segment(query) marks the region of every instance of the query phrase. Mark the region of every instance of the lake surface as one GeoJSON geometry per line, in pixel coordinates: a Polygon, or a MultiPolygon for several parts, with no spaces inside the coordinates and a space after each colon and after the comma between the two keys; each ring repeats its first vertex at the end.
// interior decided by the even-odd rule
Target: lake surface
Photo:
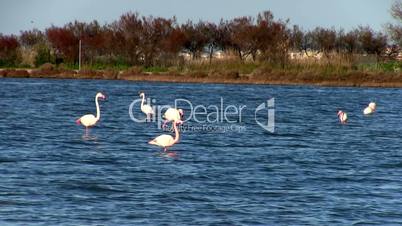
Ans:
{"type": "MultiPolygon", "coordinates": [[[[13,225],[333,225],[402,224],[402,89],[338,88],[254,85],[191,84],[110,81],[25,79],[0,79],[0,225],[13,225]],[[242,131],[210,131],[204,130],[182,131],[180,143],[169,149],[177,155],[173,157],[163,154],[160,148],[147,144],[149,140],[165,132],[158,128],[157,123],[135,123],[129,117],[129,106],[138,96],[139,90],[157,101],[151,105],[173,104],[175,98],[185,98],[194,104],[219,105],[221,96],[225,105],[246,105],[241,122],[236,123],[220,122],[206,125],[215,128],[242,128],[242,131]],[[275,98],[275,133],[267,132],[254,121],[254,109],[271,98],[275,98]],[[100,90],[109,97],[101,103],[101,121],[85,135],[83,128],[75,124],[76,119],[87,113],[95,113],[94,95],[100,90]],[[377,113],[368,117],[363,116],[362,111],[370,101],[377,101],[377,113]],[[349,114],[350,121],[345,125],[338,123],[337,112],[340,108],[349,114]]],[[[205,125],[190,120],[183,125],[199,128],[205,125]]],[[[139,107],[133,109],[133,114],[142,117],[139,107]]],[[[186,116],[190,115],[189,106],[183,106],[186,116]]],[[[265,113],[256,114],[263,121],[265,113]]]]}

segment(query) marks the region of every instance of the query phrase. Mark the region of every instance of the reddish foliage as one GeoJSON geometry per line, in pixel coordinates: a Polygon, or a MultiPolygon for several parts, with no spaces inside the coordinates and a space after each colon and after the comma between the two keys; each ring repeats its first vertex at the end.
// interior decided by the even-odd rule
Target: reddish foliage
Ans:
{"type": "MultiPolygon", "coordinates": [[[[165,66],[170,66],[182,61],[179,54],[183,50],[191,54],[193,58],[198,58],[205,52],[209,53],[209,58],[212,59],[214,51],[221,50],[225,51],[231,50],[238,54],[240,60],[250,59],[285,64],[289,49],[314,53],[321,52],[330,58],[331,52],[345,53],[351,55],[364,52],[369,54],[384,55],[387,44],[387,36],[381,33],[375,32],[368,27],[356,29],[346,33],[342,30],[329,29],[320,27],[305,32],[295,25],[291,31],[288,26],[288,21],[276,20],[270,10],[259,14],[255,17],[239,17],[226,21],[221,20],[220,23],[211,23],[202,21],[194,23],[190,21],[182,25],[178,25],[175,17],[170,18],[152,17],[142,17],[137,13],[127,13],[123,15],[115,22],[101,26],[96,20],[88,23],[76,21],[69,23],[62,27],[53,26],[47,29],[45,33],[35,29],[30,31],[22,31],[19,37],[20,44],[24,47],[42,47],[47,55],[41,58],[41,64],[50,61],[57,64],[63,61],[67,63],[78,63],[79,39],[82,44],[82,63],[89,65],[99,62],[105,65],[112,65],[116,63],[149,67],[154,65],[165,66]]],[[[0,64],[14,65],[17,60],[17,49],[19,44],[15,36],[0,36],[0,64]]],[[[394,26],[393,40],[401,39],[402,28],[394,26]]],[[[395,5],[392,10],[394,16],[400,18],[401,5],[395,5]]]]}
{"type": "Polygon", "coordinates": [[[6,58],[7,56],[8,55],[15,51],[19,46],[19,43],[16,37],[14,36],[4,36],[0,34],[0,58],[6,58]]]}
{"type": "Polygon", "coordinates": [[[52,27],[47,29],[46,32],[47,37],[50,42],[56,51],[57,56],[58,55],[62,55],[67,61],[72,62],[76,62],[78,58],[78,45],[79,41],[78,39],[70,29],[65,28],[53,27],[55,26],[52,27]]]}
{"type": "Polygon", "coordinates": [[[255,37],[256,31],[253,20],[253,18],[249,17],[241,17],[233,19],[229,25],[230,35],[231,46],[238,54],[241,61],[244,57],[253,54],[257,51],[256,41],[255,37]]]}
{"type": "Polygon", "coordinates": [[[17,48],[19,47],[19,43],[16,37],[14,36],[4,36],[0,33],[0,66],[14,66],[17,62],[17,48]]]}
{"type": "Polygon", "coordinates": [[[181,50],[184,44],[186,38],[184,33],[182,32],[180,28],[174,28],[171,32],[169,36],[165,38],[162,49],[169,53],[176,54],[181,50]]]}

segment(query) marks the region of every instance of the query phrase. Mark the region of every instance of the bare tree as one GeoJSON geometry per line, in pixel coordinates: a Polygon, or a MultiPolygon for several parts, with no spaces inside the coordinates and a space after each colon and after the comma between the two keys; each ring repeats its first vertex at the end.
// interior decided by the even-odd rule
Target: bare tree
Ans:
{"type": "Polygon", "coordinates": [[[297,51],[301,51],[304,49],[303,46],[303,42],[305,34],[304,33],[300,28],[298,25],[294,25],[292,30],[290,34],[290,44],[292,49],[297,51]]]}
{"type": "Polygon", "coordinates": [[[355,29],[345,33],[342,29],[339,33],[338,31],[337,44],[338,52],[344,52],[342,53],[352,54],[356,53],[361,52],[361,47],[359,43],[359,31],[356,29],[355,29]]]}
{"type": "Polygon", "coordinates": [[[190,21],[186,22],[188,23],[182,25],[181,28],[185,35],[184,49],[188,50],[192,55],[192,58],[195,59],[199,57],[204,48],[208,42],[208,38],[206,34],[203,33],[203,31],[202,27],[204,26],[203,22],[199,22],[199,23],[195,25],[190,21]]]}
{"type": "Polygon", "coordinates": [[[385,53],[387,46],[387,36],[384,34],[380,32],[375,32],[369,27],[359,27],[359,40],[361,44],[363,50],[368,54],[372,54],[376,56],[378,62],[380,58],[381,54],[385,53]]]}
{"type": "Polygon", "coordinates": [[[336,31],[333,29],[329,29],[318,27],[312,31],[314,45],[317,47],[320,52],[323,52],[326,57],[329,57],[329,53],[335,49],[336,45],[336,31]]]}
{"type": "Polygon", "coordinates": [[[402,47],[402,1],[400,0],[396,1],[395,1],[391,7],[391,14],[393,17],[397,22],[397,24],[388,24],[387,27],[388,32],[395,43],[396,44],[400,46],[398,47],[402,47]]]}
{"type": "Polygon", "coordinates": [[[257,15],[256,33],[252,33],[257,41],[257,49],[261,54],[261,59],[273,63],[279,63],[283,67],[284,67],[288,58],[288,52],[291,45],[291,31],[287,27],[288,21],[280,21],[282,20],[275,21],[273,15],[270,11],[266,11],[261,13],[257,15]]]}
{"type": "Polygon", "coordinates": [[[200,22],[200,28],[202,33],[205,34],[206,40],[206,48],[208,52],[209,57],[209,61],[211,64],[214,51],[218,48],[219,44],[219,36],[220,34],[218,30],[219,29],[217,25],[212,23],[206,22],[200,22]]]}
{"type": "Polygon", "coordinates": [[[141,53],[139,48],[141,36],[141,30],[143,29],[143,25],[138,13],[134,13],[130,12],[125,14],[120,17],[119,21],[118,21],[112,25],[113,33],[112,41],[116,43],[115,53],[126,58],[129,63],[133,65],[137,65],[140,61],[140,57],[141,53]]]}
{"type": "Polygon", "coordinates": [[[253,23],[254,19],[251,17],[239,17],[234,19],[229,23],[230,39],[230,46],[236,51],[238,55],[240,60],[243,61],[246,57],[250,55],[254,55],[257,51],[257,45],[255,36],[257,31],[253,23]]]}
{"type": "Polygon", "coordinates": [[[74,21],[74,23],[69,23],[64,27],[72,31],[77,39],[82,41],[82,56],[86,64],[93,64],[96,58],[101,56],[105,54],[105,42],[106,42],[104,34],[106,28],[100,26],[98,22],[95,20],[89,23],[74,21]]]}
{"type": "Polygon", "coordinates": [[[19,41],[21,45],[27,48],[32,48],[37,44],[45,42],[46,40],[45,34],[39,30],[37,29],[32,29],[34,30],[25,31],[21,31],[21,33],[19,37],[19,41]]]}

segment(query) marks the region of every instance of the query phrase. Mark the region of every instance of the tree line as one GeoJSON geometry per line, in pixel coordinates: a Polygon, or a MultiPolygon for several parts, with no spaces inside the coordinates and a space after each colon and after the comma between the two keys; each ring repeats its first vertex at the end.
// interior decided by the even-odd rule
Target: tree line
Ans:
{"type": "MultiPolygon", "coordinates": [[[[195,23],[191,21],[181,24],[177,22],[176,18],[147,17],[131,12],[125,14],[115,21],[101,26],[96,20],[88,23],[76,21],[67,24],[61,27],[52,26],[42,31],[36,29],[21,31],[19,35],[0,35],[0,67],[9,67],[33,64],[39,66],[47,62],[54,63],[77,64],[79,56],[78,46],[80,39],[82,44],[82,58],[86,65],[97,64],[111,65],[122,64],[134,66],[139,65],[147,67],[156,66],[169,66],[183,63],[183,52],[187,53],[195,60],[206,54],[211,62],[215,52],[219,50],[232,55],[240,61],[261,61],[285,66],[289,60],[289,52],[294,51],[308,55],[312,53],[321,53],[328,58],[334,53],[343,55],[352,59],[354,54],[372,54],[378,57],[393,57],[397,55],[402,44],[402,27],[398,25],[387,25],[387,32],[375,31],[368,26],[362,26],[349,31],[320,27],[306,31],[296,25],[291,26],[288,20],[275,19],[271,11],[265,11],[254,17],[247,16],[239,17],[229,20],[222,20],[218,23],[202,21],[195,23]]],[[[392,14],[402,25],[402,2],[395,2],[391,10],[392,14]]]]}

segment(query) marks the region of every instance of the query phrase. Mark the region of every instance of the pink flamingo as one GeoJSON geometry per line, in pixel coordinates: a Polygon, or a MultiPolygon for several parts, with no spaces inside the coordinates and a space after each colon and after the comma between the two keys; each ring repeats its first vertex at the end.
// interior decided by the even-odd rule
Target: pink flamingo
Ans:
{"type": "Polygon", "coordinates": [[[162,128],[165,128],[166,124],[171,121],[182,123],[182,120],[181,120],[184,114],[183,110],[181,109],[172,108],[168,108],[164,114],[163,117],[165,119],[163,123],[162,128]]]}
{"type": "Polygon", "coordinates": [[[86,130],[86,134],[88,132],[88,128],[93,126],[99,121],[100,117],[100,109],[98,101],[98,99],[102,99],[103,100],[106,98],[101,92],[97,93],[95,97],[96,111],[96,116],[95,116],[92,114],[88,114],[83,116],[76,120],[77,125],[81,125],[85,126],[86,130]]]}
{"type": "Polygon", "coordinates": [[[338,111],[338,115],[337,113],[339,119],[342,124],[346,124],[346,123],[348,119],[347,113],[342,111],[338,111]]]}
{"type": "Polygon", "coordinates": [[[155,114],[153,109],[152,108],[149,104],[145,104],[145,95],[142,91],[140,94],[141,99],[142,97],[141,107],[141,111],[145,114],[146,114],[148,120],[150,119],[151,115],[154,115],[155,114]]]}
{"type": "Polygon", "coordinates": [[[167,152],[167,148],[170,147],[171,147],[178,142],[180,137],[179,132],[177,126],[178,122],[174,122],[173,124],[175,135],[174,139],[171,135],[169,135],[165,134],[161,135],[150,141],[147,143],[154,145],[165,148],[164,149],[164,152],[167,152]]]}

